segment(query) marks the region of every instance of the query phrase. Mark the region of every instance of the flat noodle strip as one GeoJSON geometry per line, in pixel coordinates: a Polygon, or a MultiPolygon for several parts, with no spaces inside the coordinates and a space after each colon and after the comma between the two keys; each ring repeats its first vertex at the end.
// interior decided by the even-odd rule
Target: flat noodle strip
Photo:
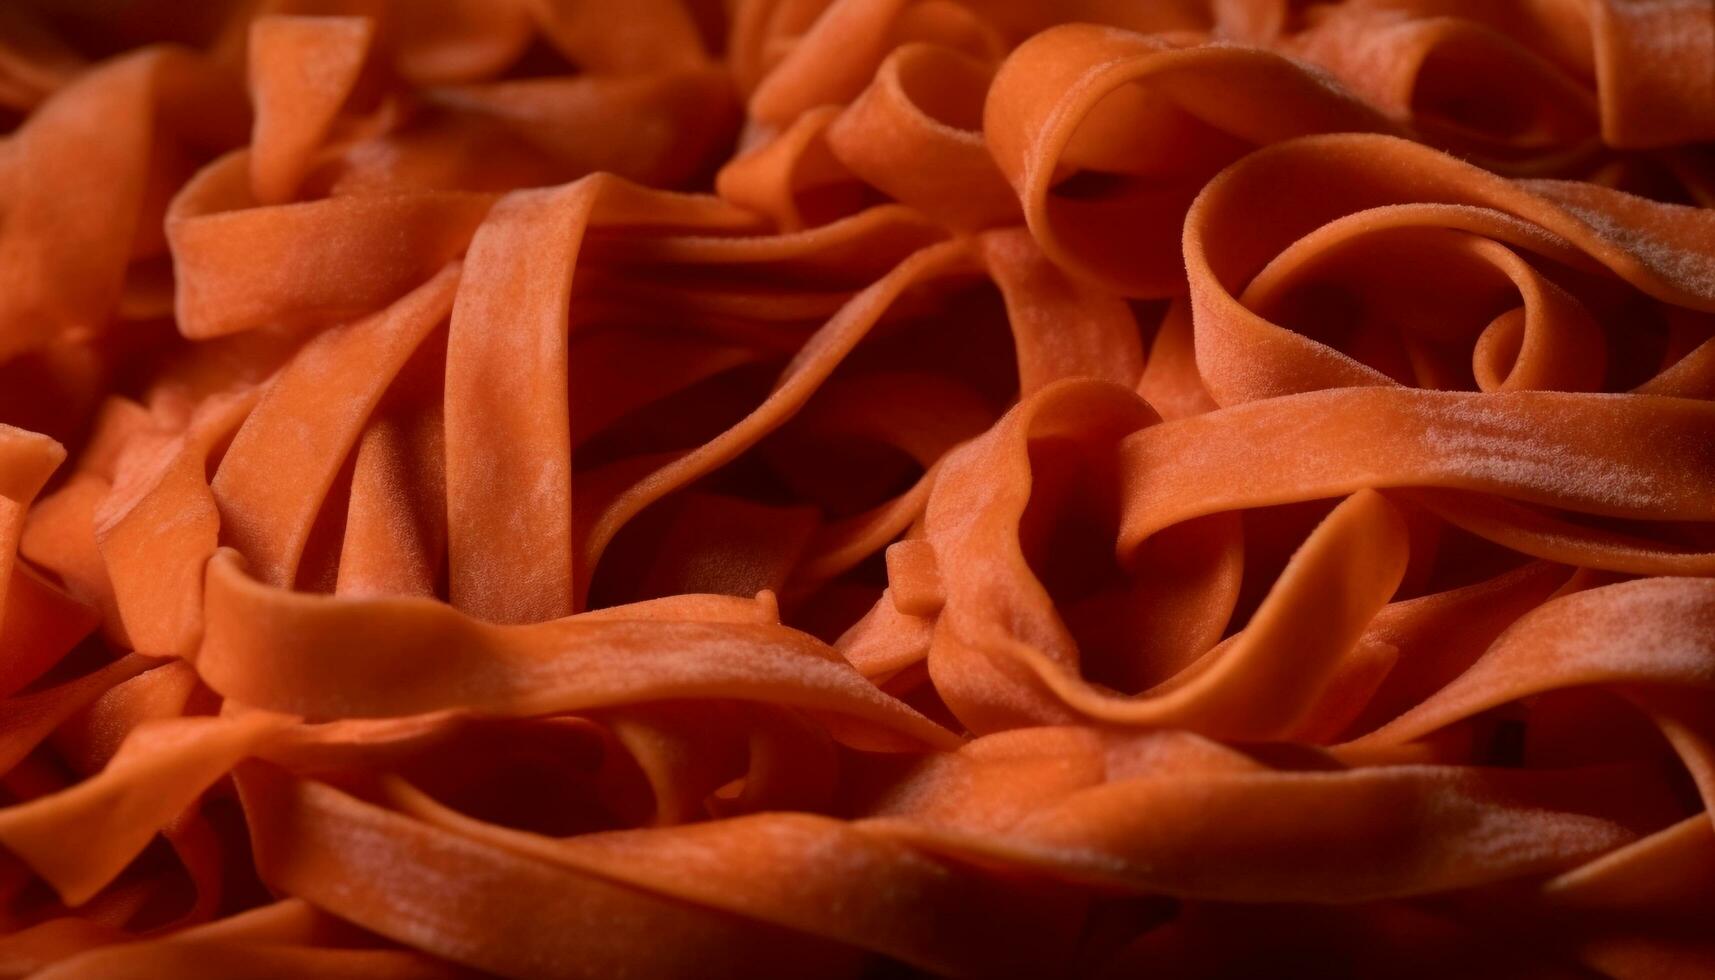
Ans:
{"type": "Polygon", "coordinates": [[[1715,7],[1705,0],[631,0],[137,0],[0,4],[0,975],[19,978],[1152,976],[1675,977],[1715,970],[1715,151],[1715,7]]]}
{"type": "Polygon", "coordinates": [[[715,975],[794,976],[808,964],[820,975],[845,975],[853,955],[836,946],[653,897],[598,878],[531,860],[486,843],[462,838],[362,802],[325,785],[298,783],[256,768],[242,779],[248,812],[255,814],[260,873],[277,888],[307,889],[311,900],[382,934],[409,943],[416,942],[449,959],[509,976],[548,975],[600,977],[632,969],[647,975],[715,975]],[[534,913],[548,913],[556,928],[542,928],[534,913]],[[495,943],[496,930],[507,936],[495,943]]]}
{"type": "Polygon", "coordinates": [[[954,737],[863,682],[811,636],[774,625],[617,614],[567,618],[515,627],[493,626],[438,603],[416,599],[350,600],[300,595],[269,589],[249,578],[229,551],[209,564],[208,624],[196,660],[200,675],[217,691],[248,704],[321,718],[382,717],[461,707],[522,715],[548,714],[643,700],[700,697],[749,698],[846,713],[935,746],[953,744],[954,737]],[[258,632],[250,627],[262,617],[279,620],[274,629],[258,632]],[[300,674],[300,684],[283,684],[289,674],[300,674]],[[306,656],[318,658],[312,670],[306,656]]]}
{"type": "Polygon", "coordinates": [[[470,250],[471,275],[462,282],[454,309],[448,349],[447,436],[450,590],[454,605],[499,622],[525,622],[562,616],[572,610],[574,549],[569,488],[571,483],[566,376],[566,319],[572,276],[587,223],[604,221],[723,228],[746,223],[744,214],[705,199],[648,194],[596,177],[558,191],[519,192],[500,202],[479,230],[470,250]],[[506,445],[494,445],[486,436],[497,422],[515,435],[506,445]],[[520,366],[526,371],[523,387],[518,387],[520,366]]]}
{"type": "Polygon", "coordinates": [[[997,896],[967,870],[949,866],[860,826],[804,814],[765,814],[673,829],[623,832],[556,841],[478,823],[447,809],[406,784],[390,791],[405,810],[438,825],[573,868],[592,871],[615,880],[886,953],[931,970],[979,974],[1024,968],[1067,939],[1049,923],[1071,917],[1051,904],[1056,893],[1046,890],[1040,898],[1009,891],[997,896]],[[854,907],[848,891],[853,876],[869,883],[867,905],[854,907]],[[819,858],[830,851],[843,854],[846,862],[832,867],[819,858]],[[908,905],[894,900],[900,893],[914,896],[908,905]],[[1018,916],[1010,930],[995,927],[1018,916]]]}
{"type": "Polygon", "coordinates": [[[286,586],[294,582],[313,521],[341,464],[358,438],[358,427],[373,409],[419,343],[450,313],[460,271],[455,264],[376,318],[325,332],[304,348],[272,383],[234,435],[211,484],[225,539],[252,557],[263,580],[286,586]],[[315,438],[290,437],[305,426],[315,438]]]}

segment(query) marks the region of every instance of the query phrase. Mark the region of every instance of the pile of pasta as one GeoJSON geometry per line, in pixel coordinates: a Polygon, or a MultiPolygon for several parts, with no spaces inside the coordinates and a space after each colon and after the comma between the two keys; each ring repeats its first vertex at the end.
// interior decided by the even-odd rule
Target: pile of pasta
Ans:
{"type": "Polygon", "coordinates": [[[17,0],[0,5],[0,851],[0,976],[44,978],[942,976],[1672,977],[1715,974],[1715,91],[1715,7],[1704,0],[256,0],[17,0]]]}

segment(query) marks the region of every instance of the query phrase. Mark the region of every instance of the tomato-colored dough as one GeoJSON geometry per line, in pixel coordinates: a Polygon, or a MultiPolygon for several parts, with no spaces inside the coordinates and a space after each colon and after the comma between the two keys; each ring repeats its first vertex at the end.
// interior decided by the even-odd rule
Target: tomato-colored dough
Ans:
{"type": "Polygon", "coordinates": [[[1715,977],[1715,2],[1679,0],[10,0],[0,4],[0,979],[836,977],[1715,977]]]}

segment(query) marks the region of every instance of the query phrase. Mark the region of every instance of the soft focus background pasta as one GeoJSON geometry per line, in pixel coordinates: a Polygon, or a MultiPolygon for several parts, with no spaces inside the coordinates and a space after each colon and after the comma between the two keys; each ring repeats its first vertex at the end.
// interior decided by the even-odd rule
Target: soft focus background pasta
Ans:
{"type": "Polygon", "coordinates": [[[0,976],[53,978],[1006,976],[1715,977],[1715,11],[1709,0],[32,0],[4,0],[0,36],[0,976]]]}

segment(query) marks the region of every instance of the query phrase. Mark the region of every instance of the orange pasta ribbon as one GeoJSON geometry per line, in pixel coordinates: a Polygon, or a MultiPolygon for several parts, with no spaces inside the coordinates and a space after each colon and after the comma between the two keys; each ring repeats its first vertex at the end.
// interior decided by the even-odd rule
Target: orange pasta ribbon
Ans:
{"type": "Polygon", "coordinates": [[[0,7],[0,978],[346,978],[1398,976],[1655,978],[1715,970],[1715,9],[1707,0],[630,0],[17,1],[0,7]]]}

